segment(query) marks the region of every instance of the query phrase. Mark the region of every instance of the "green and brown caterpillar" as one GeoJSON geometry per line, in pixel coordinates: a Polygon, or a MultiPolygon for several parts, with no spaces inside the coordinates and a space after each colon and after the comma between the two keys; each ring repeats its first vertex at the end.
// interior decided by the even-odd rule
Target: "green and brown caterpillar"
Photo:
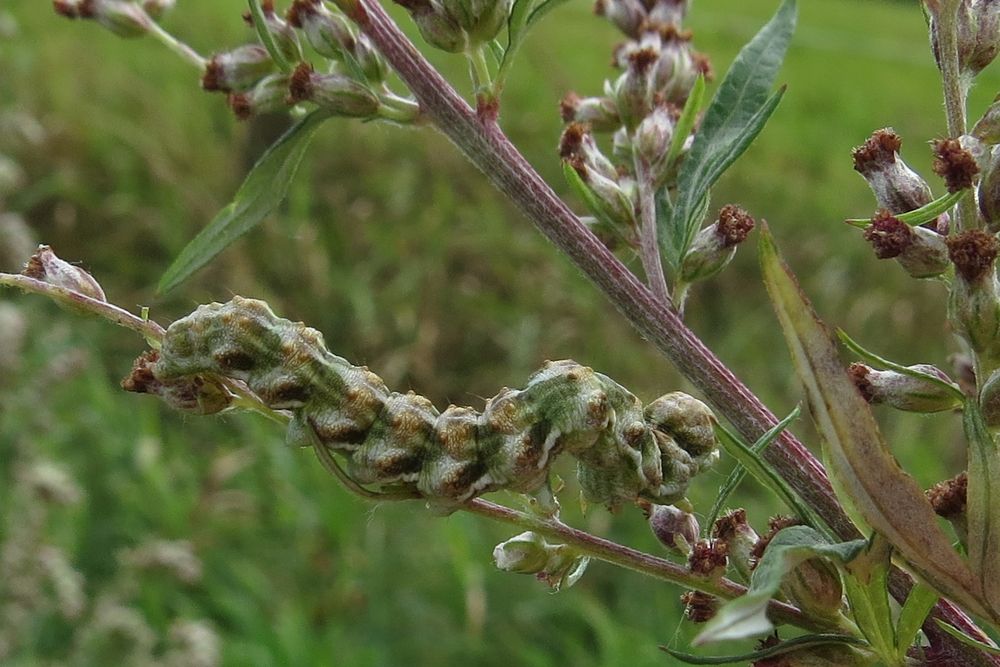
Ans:
{"type": "Polygon", "coordinates": [[[463,502],[481,494],[502,489],[533,493],[545,484],[552,461],[563,451],[576,457],[580,482],[587,501],[615,507],[642,497],[662,504],[682,498],[692,477],[719,458],[711,411],[699,401],[681,392],[666,394],[646,406],[617,382],[571,360],[546,363],[521,390],[505,389],[488,401],[482,412],[452,405],[441,413],[420,394],[391,392],[377,375],[330,353],[318,331],[276,316],[263,301],[236,297],[228,303],[205,305],[169,326],[159,354],[141,357],[125,388],[159,394],[174,405],[206,413],[220,408],[218,383],[211,378],[221,376],[242,381],[271,409],[288,411],[292,416],[287,438],[293,445],[326,447],[346,458],[348,475],[361,484],[413,488],[430,501],[448,504],[463,502]]]}

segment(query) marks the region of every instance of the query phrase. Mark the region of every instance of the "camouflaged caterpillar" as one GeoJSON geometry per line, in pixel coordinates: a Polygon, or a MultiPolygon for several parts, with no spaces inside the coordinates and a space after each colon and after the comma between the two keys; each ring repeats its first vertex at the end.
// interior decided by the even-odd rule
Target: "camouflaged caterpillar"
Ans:
{"type": "Polygon", "coordinates": [[[563,451],[576,457],[580,482],[587,501],[615,507],[642,497],[662,504],[682,498],[691,477],[719,458],[711,411],[699,401],[679,391],[660,397],[644,408],[636,397],[611,379],[573,361],[546,362],[522,390],[505,389],[489,400],[481,413],[471,408],[451,406],[441,413],[423,396],[393,392],[368,368],[355,366],[328,351],[318,330],[277,317],[263,301],[236,297],[228,303],[205,305],[169,326],[159,356],[141,358],[133,377],[145,374],[145,391],[186,398],[180,406],[205,412],[218,408],[217,391],[211,391],[212,409],[192,399],[216,375],[241,380],[272,409],[290,411],[289,443],[304,446],[324,446],[346,457],[348,474],[357,482],[381,487],[406,485],[434,503],[457,504],[484,493],[504,489],[533,493],[545,484],[551,462],[563,451]]]}

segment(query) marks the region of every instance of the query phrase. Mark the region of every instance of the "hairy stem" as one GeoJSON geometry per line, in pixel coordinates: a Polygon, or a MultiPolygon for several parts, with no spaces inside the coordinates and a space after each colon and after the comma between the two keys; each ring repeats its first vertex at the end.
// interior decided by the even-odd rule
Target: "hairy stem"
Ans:
{"type": "Polygon", "coordinates": [[[659,248],[654,196],[655,186],[646,164],[642,158],[636,157],[635,161],[640,220],[640,256],[649,287],[655,296],[664,304],[670,304],[670,297],[662,265],[661,253],[659,248]]]}
{"type": "Polygon", "coordinates": [[[206,63],[206,59],[199,55],[196,51],[186,44],[180,41],[161,27],[159,24],[151,20],[148,29],[149,34],[159,41],[176,54],[200,70],[204,70],[206,63]]]}
{"type": "MultiPolygon", "coordinates": [[[[494,121],[477,115],[402,33],[381,7],[372,0],[340,0],[340,7],[359,25],[407,84],[430,119],[544,235],[565,253],[645,337],[667,356],[687,378],[701,390],[715,409],[732,423],[748,441],[755,441],[778,421],[771,411],[711,352],[668,305],[658,300],[578,219],[516,149],[494,121]]],[[[854,539],[859,534],[838,502],[822,465],[802,443],[786,430],[763,455],[842,539],[854,539]]],[[[938,605],[940,615],[967,631],[981,635],[979,630],[962,612],[951,605],[938,605]]],[[[942,636],[941,640],[975,661],[983,654],[963,646],[956,640],[942,636]]]]}

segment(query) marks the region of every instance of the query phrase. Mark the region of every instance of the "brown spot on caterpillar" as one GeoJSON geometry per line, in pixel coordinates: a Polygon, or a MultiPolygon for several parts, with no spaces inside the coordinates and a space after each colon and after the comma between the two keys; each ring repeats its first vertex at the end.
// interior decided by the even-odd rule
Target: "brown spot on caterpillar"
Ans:
{"type": "Polygon", "coordinates": [[[247,353],[237,350],[223,350],[217,352],[213,355],[213,359],[222,372],[243,371],[249,371],[253,369],[255,365],[254,358],[247,353]]]}

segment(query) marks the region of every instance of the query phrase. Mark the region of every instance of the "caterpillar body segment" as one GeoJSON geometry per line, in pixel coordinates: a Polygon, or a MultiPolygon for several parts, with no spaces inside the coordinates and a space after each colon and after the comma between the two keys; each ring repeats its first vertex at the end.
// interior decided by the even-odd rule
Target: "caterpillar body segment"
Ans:
{"type": "Polygon", "coordinates": [[[524,389],[504,389],[488,401],[482,412],[452,405],[442,412],[420,394],[391,392],[377,375],[330,353],[318,331],[278,317],[261,301],[236,297],[227,303],[205,305],[169,326],[160,353],[150,369],[160,383],[192,376],[219,375],[243,381],[269,408],[291,412],[288,441],[301,446],[321,444],[346,458],[348,475],[361,484],[410,487],[437,504],[460,503],[483,493],[503,489],[532,493],[545,483],[552,461],[564,451],[575,457],[583,493],[588,501],[614,507],[641,497],[666,504],[684,496],[690,478],[718,459],[711,412],[700,401],[681,393],[669,394],[644,407],[634,395],[613,380],[571,360],[548,362],[530,378],[524,389]]]}

